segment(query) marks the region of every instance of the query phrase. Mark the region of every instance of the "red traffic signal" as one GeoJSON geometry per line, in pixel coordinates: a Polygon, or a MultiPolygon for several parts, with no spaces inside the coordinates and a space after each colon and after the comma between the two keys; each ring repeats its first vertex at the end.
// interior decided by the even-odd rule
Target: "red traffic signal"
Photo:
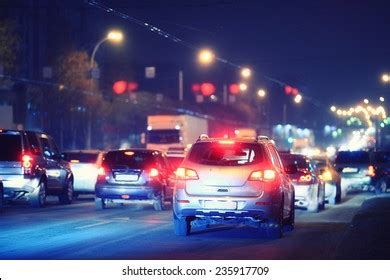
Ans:
{"type": "Polygon", "coordinates": [[[214,84],[210,83],[202,83],[200,87],[200,90],[203,96],[211,96],[216,90],[216,88],[214,84]]]}
{"type": "Polygon", "coordinates": [[[136,82],[128,82],[127,87],[127,89],[131,92],[133,92],[137,90],[138,88],[138,83],[136,82]]]}
{"type": "Polygon", "coordinates": [[[232,95],[236,95],[240,93],[240,88],[239,84],[230,84],[229,87],[229,91],[232,95]]]}
{"type": "Polygon", "coordinates": [[[299,90],[296,88],[292,87],[288,85],[287,84],[284,88],[285,92],[286,95],[290,95],[290,94],[294,95],[298,95],[299,94],[299,90]]]}
{"type": "Polygon", "coordinates": [[[196,93],[200,92],[201,87],[200,84],[192,84],[191,88],[192,90],[192,92],[196,93]]]}
{"type": "Polygon", "coordinates": [[[120,95],[126,92],[127,88],[127,81],[120,80],[122,81],[117,81],[114,83],[112,88],[113,88],[114,93],[120,95]]]}

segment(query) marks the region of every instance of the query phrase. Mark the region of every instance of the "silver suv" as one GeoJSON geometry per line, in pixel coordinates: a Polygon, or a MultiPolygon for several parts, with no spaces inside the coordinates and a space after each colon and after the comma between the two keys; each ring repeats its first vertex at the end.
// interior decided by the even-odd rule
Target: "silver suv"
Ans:
{"type": "Polygon", "coordinates": [[[173,200],[173,218],[175,234],[185,236],[189,234],[192,226],[199,224],[230,223],[242,223],[257,227],[261,235],[273,238],[280,238],[283,233],[283,225],[294,226],[294,188],[284,169],[274,144],[266,137],[260,137],[256,139],[211,139],[203,134],[192,147],[188,154],[176,172],[176,181],[173,200]]]}

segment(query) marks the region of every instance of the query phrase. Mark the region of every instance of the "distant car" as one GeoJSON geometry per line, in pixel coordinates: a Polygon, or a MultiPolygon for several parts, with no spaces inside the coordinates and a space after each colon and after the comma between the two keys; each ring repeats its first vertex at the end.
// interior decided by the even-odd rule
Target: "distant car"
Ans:
{"type": "Polygon", "coordinates": [[[372,178],[374,174],[374,170],[371,164],[370,159],[370,155],[368,151],[339,151],[336,156],[334,166],[337,171],[341,177],[341,183],[342,191],[345,192],[355,189],[362,190],[369,190],[372,185],[372,178]]]}
{"type": "Polygon", "coordinates": [[[177,179],[174,191],[173,210],[174,234],[185,236],[189,234],[194,223],[245,223],[258,227],[260,235],[265,235],[269,237],[278,238],[283,235],[283,225],[294,226],[294,189],[284,170],[277,151],[272,141],[260,136],[258,140],[248,139],[209,138],[203,134],[193,146],[176,172],[177,179]]]}
{"type": "Polygon", "coordinates": [[[76,197],[80,194],[95,194],[95,186],[97,179],[99,169],[101,165],[104,152],[97,150],[72,150],[70,151],[66,151],[62,153],[62,158],[69,162],[73,173],[74,179],[74,197],[76,197]]]}
{"type": "Polygon", "coordinates": [[[290,178],[294,186],[295,192],[295,205],[298,207],[304,208],[312,212],[317,212],[324,209],[325,205],[325,185],[323,181],[319,179],[313,167],[310,163],[309,158],[303,155],[298,154],[294,154],[282,153],[281,156],[282,162],[286,169],[290,171],[290,178]]]}
{"type": "Polygon", "coordinates": [[[110,201],[112,203],[141,202],[149,202],[153,203],[155,210],[160,211],[165,209],[165,202],[172,198],[173,186],[170,182],[174,175],[173,171],[170,167],[164,154],[159,151],[144,149],[130,149],[126,150],[120,150],[110,151],[105,154],[103,160],[102,165],[99,170],[98,177],[95,188],[95,200],[97,209],[104,209],[110,201]]]}
{"type": "Polygon", "coordinates": [[[390,187],[390,151],[378,151],[372,153],[371,163],[373,167],[372,181],[372,185],[375,186],[375,192],[378,194],[387,192],[390,187]]]}
{"type": "Polygon", "coordinates": [[[72,203],[73,193],[73,176],[68,162],[62,160],[60,152],[52,137],[44,133],[33,132],[29,131],[5,130],[0,130],[0,177],[2,178],[4,193],[4,201],[28,200],[32,207],[41,207],[45,205],[47,195],[54,195],[58,196],[60,203],[67,204],[72,203]]]}
{"type": "Polygon", "coordinates": [[[345,195],[341,190],[341,178],[338,172],[334,168],[332,164],[328,158],[324,157],[316,156],[318,157],[312,157],[311,160],[312,166],[316,168],[317,174],[325,183],[325,199],[328,203],[332,204],[336,204],[341,202],[345,195]]]}

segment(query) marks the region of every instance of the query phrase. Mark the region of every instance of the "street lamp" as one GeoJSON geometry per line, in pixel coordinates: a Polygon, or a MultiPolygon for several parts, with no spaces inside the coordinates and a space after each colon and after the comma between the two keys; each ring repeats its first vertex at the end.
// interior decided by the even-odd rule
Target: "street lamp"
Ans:
{"type": "Polygon", "coordinates": [[[266,96],[266,91],[263,89],[259,89],[257,92],[258,97],[263,98],[266,96]]]}
{"type": "Polygon", "coordinates": [[[337,109],[336,106],[331,106],[330,109],[332,112],[336,112],[337,109]]]}
{"type": "Polygon", "coordinates": [[[390,81],[390,75],[386,73],[384,73],[381,78],[384,83],[389,83],[390,81]]]}
{"type": "MultiPolygon", "coordinates": [[[[119,31],[115,30],[111,30],[108,34],[97,43],[94,48],[91,56],[90,65],[91,76],[90,85],[90,91],[92,94],[93,90],[93,81],[94,77],[93,76],[92,71],[94,68],[94,61],[96,53],[97,52],[99,48],[104,42],[109,41],[113,43],[118,43],[122,42],[123,38],[123,33],[119,31]]],[[[90,108],[89,113],[88,119],[87,134],[87,138],[86,145],[87,149],[91,149],[92,129],[92,111],[90,108]]]]}
{"type": "Polygon", "coordinates": [[[250,69],[246,67],[244,68],[242,68],[241,72],[241,76],[245,79],[251,78],[250,77],[252,73],[250,72],[252,72],[251,69],[250,69]]]}
{"type": "Polygon", "coordinates": [[[365,104],[369,104],[369,100],[368,99],[364,99],[363,101],[365,104]]]}
{"type": "Polygon", "coordinates": [[[200,64],[205,66],[210,64],[214,62],[215,58],[215,54],[209,49],[201,49],[198,54],[198,60],[200,64]]]}
{"type": "Polygon", "coordinates": [[[382,103],[383,102],[385,101],[385,98],[381,96],[379,99],[382,103]]]}
{"type": "Polygon", "coordinates": [[[248,87],[247,84],[243,83],[241,83],[240,82],[239,87],[241,91],[246,91],[248,87]]]}
{"type": "Polygon", "coordinates": [[[295,96],[294,101],[294,102],[298,104],[301,103],[302,99],[302,95],[299,94],[295,96]]]}

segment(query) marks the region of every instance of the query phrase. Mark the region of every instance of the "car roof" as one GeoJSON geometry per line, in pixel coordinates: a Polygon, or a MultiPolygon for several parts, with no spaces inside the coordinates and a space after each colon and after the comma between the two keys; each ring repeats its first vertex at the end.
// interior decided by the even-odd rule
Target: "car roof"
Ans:
{"type": "Polygon", "coordinates": [[[106,153],[119,152],[129,152],[133,151],[136,152],[136,151],[140,152],[151,153],[151,154],[154,153],[161,153],[161,151],[152,149],[138,148],[132,148],[130,149],[120,149],[107,151],[106,153]]]}
{"type": "Polygon", "coordinates": [[[310,159],[307,156],[300,154],[285,153],[281,153],[280,156],[284,158],[295,158],[310,159]]]}
{"type": "Polygon", "coordinates": [[[239,143],[249,143],[253,144],[258,143],[273,143],[273,141],[268,139],[263,139],[259,140],[255,138],[208,138],[204,139],[198,139],[196,143],[219,142],[217,141],[233,141],[239,143]]]}
{"type": "Polygon", "coordinates": [[[84,154],[82,153],[88,154],[92,154],[90,153],[95,154],[101,153],[104,151],[98,150],[67,150],[63,152],[66,153],[77,153],[84,154]]]}

